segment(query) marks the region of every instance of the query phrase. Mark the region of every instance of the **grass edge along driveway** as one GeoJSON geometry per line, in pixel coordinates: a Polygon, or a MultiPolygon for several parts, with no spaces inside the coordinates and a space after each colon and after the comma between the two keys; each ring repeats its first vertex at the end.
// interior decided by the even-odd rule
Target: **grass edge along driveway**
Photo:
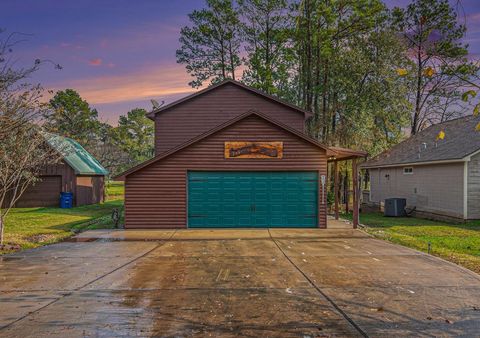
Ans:
{"type": "MultiPolygon", "coordinates": [[[[93,229],[98,229],[113,228],[114,225],[111,219],[112,210],[116,208],[120,209],[123,205],[123,182],[111,182],[107,184],[107,201],[103,203],[65,209],[53,207],[47,208],[13,208],[6,217],[5,226],[5,244],[14,246],[18,245],[23,249],[28,249],[58,242],[64,240],[78,232],[93,229]]],[[[13,250],[2,250],[0,254],[8,253],[13,250]]],[[[120,223],[124,222],[121,218],[120,223]]]]}
{"type": "MultiPolygon", "coordinates": [[[[410,217],[385,217],[380,213],[360,213],[360,223],[366,226],[365,231],[377,238],[385,240],[421,251],[428,252],[428,243],[431,243],[431,254],[467,268],[477,273],[480,273],[480,221],[474,221],[456,224],[410,217]]],[[[351,214],[344,215],[344,217],[351,220],[351,214]]]]}

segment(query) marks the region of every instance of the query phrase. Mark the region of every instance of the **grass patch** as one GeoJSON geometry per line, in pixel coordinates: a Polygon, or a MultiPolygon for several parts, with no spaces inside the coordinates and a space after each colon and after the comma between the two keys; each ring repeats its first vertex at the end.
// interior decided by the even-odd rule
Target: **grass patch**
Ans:
{"type": "Polygon", "coordinates": [[[106,197],[107,201],[109,200],[113,200],[124,199],[124,182],[110,181],[109,180],[106,184],[106,197]]]}
{"type": "MultiPolygon", "coordinates": [[[[5,225],[5,235],[4,244],[18,245],[23,249],[32,248],[61,241],[73,235],[74,233],[86,230],[104,228],[113,228],[114,224],[111,220],[111,214],[113,209],[123,207],[123,199],[114,199],[104,203],[77,207],[69,209],[51,208],[15,208],[10,211],[6,218],[5,225]]],[[[119,220],[122,224],[123,219],[119,220]]]]}
{"type": "MultiPolygon", "coordinates": [[[[465,267],[480,274],[480,221],[475,221],[458,224],[427,220],[410,217],[394,217],[396,218],[385,217],[380,213],[364,213],[360,215],[360,222],[367,226],[366,231],[377,238],[386,240],[425,252],[428,252],[428,243],[431,243],[431,254],[435,255],[465,267]]],[[[352,218],[351,214],[343,216],[348,219],[352,218]]]]}

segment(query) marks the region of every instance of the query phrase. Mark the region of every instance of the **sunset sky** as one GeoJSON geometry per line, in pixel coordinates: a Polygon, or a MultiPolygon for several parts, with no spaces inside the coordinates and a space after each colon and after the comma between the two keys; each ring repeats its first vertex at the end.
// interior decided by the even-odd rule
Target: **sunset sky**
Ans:
{"type": "MultiPolygon", "coordinates": [[[[164,100],[168,103],[193,91],[188,85],[191,77],[184,71],[184,66],[176,64],[175,52],[179,45],[178,40],[181,27],[189,23],[187,14],[203,6],[205,0],[78,0],[74,1],[50,0],[2,0],[0,15],[0,27],[8,32],[17,32],[28,33],[26,40],[15,47],[15,57],[19,65],[29,63],[36,59],[49,59],[62,66],[63,70],[55,70],[52,66],[46,65],[34,76],[33,81],[42,83],[45,88],[55,90],[70,88],[76,89],[92,106],[98,109],[101,119],[115,124],[118,116],[135,107],[152,108],[149,99],[164,100]]],[[[460,3],[465,13],[468,31],[466,40],[470,45],[471,54],[480,55],[480,0],[452,0],[453,4],[460,3]]],[[[410,1],[400,0],[387,0],[387,6],[405,6],[410,1]]]]}

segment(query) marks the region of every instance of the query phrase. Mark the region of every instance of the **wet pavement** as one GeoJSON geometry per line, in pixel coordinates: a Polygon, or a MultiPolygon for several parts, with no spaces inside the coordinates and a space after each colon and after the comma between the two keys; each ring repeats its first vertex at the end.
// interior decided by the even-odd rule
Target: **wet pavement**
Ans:
{"type": "Polygon", "coordinates": [[[372,238],[360,231],[348,229],[310,230],[218,230],[90,231],[79,235],[75,243],[62,243],[0,257],[0,337],[42,337],[54,335],[68,337],[101,336],[176,336],[318,337],[453,336],[475,337],[480,335],[480,276],[457,266],[434,257],[372,238]]]}

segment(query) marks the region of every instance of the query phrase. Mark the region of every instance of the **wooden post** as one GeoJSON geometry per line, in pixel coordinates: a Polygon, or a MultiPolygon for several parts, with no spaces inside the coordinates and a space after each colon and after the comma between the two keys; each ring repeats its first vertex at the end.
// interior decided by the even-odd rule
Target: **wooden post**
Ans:
{"type": "Polygon", "coordinates": [[[339,218],[339,178],[338,167],[338,163],[335,159],[334,164],[334,205],[335,219],[338,220],[339,218]]]}
{"type": "Polygon", "coordinates": [[[344,183],[344,190],[345,208],[345,213],[348,214],[349,212],[349,184],[348,173],[347,168],[345,172],[344,183]]]}
{"type": "Polygon", "coordinates": [[[359,194],[358,183],[358,176],[357,159],[354,158],[352,161],[352,170],[353,192],[353,228],[357,228],[359,223],[359,199],[358,192],[359,194]]]}

